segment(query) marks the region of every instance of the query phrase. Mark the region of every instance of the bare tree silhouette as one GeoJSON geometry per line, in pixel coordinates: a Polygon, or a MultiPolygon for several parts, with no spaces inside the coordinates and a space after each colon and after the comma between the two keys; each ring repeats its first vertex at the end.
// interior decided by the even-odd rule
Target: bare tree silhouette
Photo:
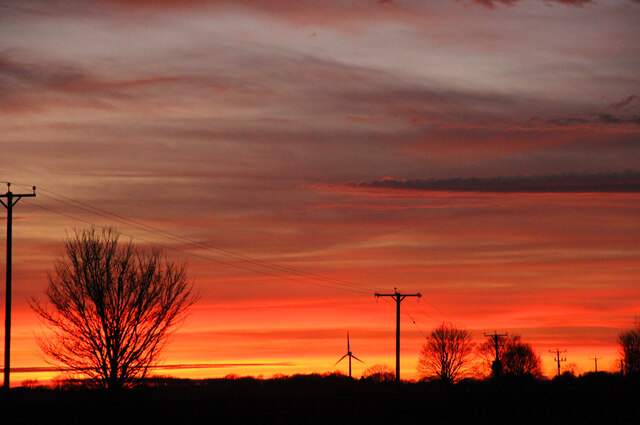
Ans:
{"type": "Polygon", "coordinates": [[[431,331],[420,353],[418,367],[417,367],[419,375],[424,379],[437,379],[443,382],[450,383],[455,382],[466,375],[468,371],[469,361],[469,356],[472,352],[474,347],[471,334],[468,330],[455,328],[452,324],[443,323],[431,331]]]}
{"type": "Polygon", "coordinates": [[[620,352],[622,359],[622,370],[624,374],[636,374],[640,373],[640,317],[636,317],[633,328],[622,332],[618,336],[618,343],[620,346],[620,352]]]}
{"type": "Polygon", "coordinates": [[[31,306],[51,332],[39,338],[39,344],[47,360],[77,375],[88,377],[99,386],[114,390],[131,385],[147,375],[149,369],[155,362],[173,327],[183,316],[196,299],[186,278],[186,266],[167,261],[158,249],[142,250],[130,243],[119,243],[119,233],[112,228],[92,229],[76,231],[65,241],[65,255],[56,261],[54,272],[49,274],[48,303],[43,304],[33,297],[31,306]]]}

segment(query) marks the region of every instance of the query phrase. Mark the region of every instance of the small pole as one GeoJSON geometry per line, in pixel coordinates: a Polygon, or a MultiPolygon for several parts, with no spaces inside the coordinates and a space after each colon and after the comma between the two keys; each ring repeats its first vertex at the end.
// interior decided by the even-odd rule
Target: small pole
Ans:
{"type": "Polygon", "coordinates": [[[603,358],[594,357],[589,359],[593,359],[595,363],[595,373],[599,372],[598,371],[597,365],[597,361],[598,359],[602,359],[603,358]]]}

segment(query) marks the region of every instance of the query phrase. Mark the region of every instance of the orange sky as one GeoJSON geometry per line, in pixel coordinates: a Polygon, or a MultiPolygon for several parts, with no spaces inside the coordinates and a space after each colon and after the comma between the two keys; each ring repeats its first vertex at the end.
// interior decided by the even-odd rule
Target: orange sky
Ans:
{"type": "MultiPolygon", "coordinates": [[[[479,343],[485,331],[518,333],[539,352],[548,376],[556,371],[549,349],[567,349],[568,361],[589,372],[597,355],[599,369],[613,369],[617,356],[616,337],[640,312],[640,187],[640,75],[640,5],[635,1],[419,1],[273,2],[192,1],[188,2],[45,1],[29,0],[16,5],[0,4],[0,115],[3,183],[10,180],[16,193],[38,185],[38,197],[21,200],[14,211],[12,367],[45,367],[34,338],[41,328],[26,300],[43,296],[50,271],[67,231],[93,224],[112,225],[139,244],[162,244],[167,255],[188,262],[190,276],[202,297],[161,357],[164,365],[215,364],[223,367],[161,370],[157,373],[191,377],[288,374],[347,370],[347,364],[331,367],[346,351],[346,332],[350,331],[352,352],[367,364],[354,364],[355,375],[377,362],[394,366],[395,305],[388,299],[375,300],[374,291],[422,292],[423,299],[402,302],[402,376],[415,379],[418,353],[428,331],[444,320],[471,330],[479,343]]],[[[14,373],[13,386],[27,379],[49,380],[56,372],[14,373]]],[[[0,252],[4,266],[4,237],[0,252]]]]}

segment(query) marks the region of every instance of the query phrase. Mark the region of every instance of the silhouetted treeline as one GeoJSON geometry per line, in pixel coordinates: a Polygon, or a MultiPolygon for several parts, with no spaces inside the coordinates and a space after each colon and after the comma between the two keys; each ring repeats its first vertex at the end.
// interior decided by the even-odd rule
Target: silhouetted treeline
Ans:
{"type": "Polygon", "coordinates": [[[640,379],[605,373],[590,373],[579,377],[567,375],[551,380],[541,380],[529,377],[479,381],[465,379],[451,386],[433,382],[401,383],[358,380],[338,375],[301,375],[264,380],[250,378],[193,380],[166,378],[149,379],[144,386],[128,389],[117,395],[73,385],[61,389],[37,388],[17,388],[2,397],[2,412],[14,411],[19,417],[11,423],[61,422],[88,423],[109,421],[115,423],[159,423],[292,424],[510,424],[516,423],[533,424],[617,424],[638,423],[637,399],[640,394],[640,379]]]}

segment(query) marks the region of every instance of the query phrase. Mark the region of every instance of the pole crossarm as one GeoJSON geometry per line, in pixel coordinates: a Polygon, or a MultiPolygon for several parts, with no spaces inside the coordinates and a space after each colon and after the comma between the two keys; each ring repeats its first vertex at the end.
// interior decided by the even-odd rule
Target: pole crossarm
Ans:
{"type": "Polygon", "coordinates": [[[22,194],[12,193],[10,190],[10,183],[7,183],[8,189],[6,194],[0,194],[0,198],[6,198],[7,198],[7,202],[0,199],[0,203],[2,203],[7,209],[11,208],[16,205],[19,200],[24,197],[36,197],[36,187],[34,186],[32,187],[33,191],[32,193],[28,193],[22,194]]]}
{"type": "Polygon", "coordinates": [[[376,298],[383,297],[389,297],[393,299],[396,303],[396,382],[400,382],[400,303],[407,297],[421,297],[421,293],[405,294],[401,293],[397,291],[397,288],[394,288],[394,293],[390,293],[386,294],[382,293],[376,293],[374,294],[376,298]]]}
{"type": "Polygon", "coordinates": [[[555,354],[554,359],[557,363],[557,376],[560,376],[560,363],[562,362],[566,362],[567,360],[566,356],[564,357],[561,356],[562,353],[566,353],[568,349],[565,349],[561,350],[557,348],[556,350],[549,350],[548,349],[549,353],[555,354]]]}
{"type": "Polygon", "coordinates": [[[600,357],[591,357],[593,358],[588,358],[594,360],[595,364],[595,373],[599,372],[598,371],[598,367],[597,366],[598,362],[596,361],[603,359],[600,357]]]}
{"type": "Polygon", "coordinates": [[[19,200],[25,197],[36,197],[36,187],[33,185],[33,193],[28,193],[18,194],[11,192],[11,184],[7,182],[7,193],[0,195],[0,202],[7,210],[7,238],[6,242],[7,246],[6,251],[6,288],[5,311],[5,334],[4,357],[4,387],[5,391],[9,391],[10,385],[10,351],[11,329],[11,312],[12,284],[11,280],[12,272],[12,226],[13,208],[19,200]],[[2,198],[7,198],[5,202],[2,198]]]}

